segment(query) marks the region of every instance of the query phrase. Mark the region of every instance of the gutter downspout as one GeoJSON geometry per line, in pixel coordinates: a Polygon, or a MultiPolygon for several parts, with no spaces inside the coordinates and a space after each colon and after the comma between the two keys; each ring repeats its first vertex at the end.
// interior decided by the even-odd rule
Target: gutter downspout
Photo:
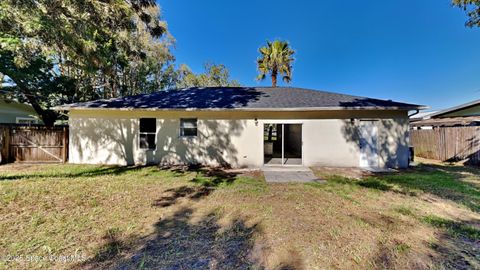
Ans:
{"type": "Polygon", "coordinates": [[[418,108],[415,112],[407,116],[409,117],[409,118],[418,114],[419,114],[420,110],[418,108]]]}
{"type": "MultiPolygon", "coordinates": [[[[407,133],[408,138],[409,152],[408,166],[410,166],[411,163],[414,162],[414,158],[415,152],[414,148],[410,143],[410,136],[409,132],[407,133]]],[[[409,120],[409,127],[408,131],[410,130],[410,119],[411,117],[416,115],[419,114],[420,110],[418,109],[416,109],[416,111],[408,116],[409,120]]]]}

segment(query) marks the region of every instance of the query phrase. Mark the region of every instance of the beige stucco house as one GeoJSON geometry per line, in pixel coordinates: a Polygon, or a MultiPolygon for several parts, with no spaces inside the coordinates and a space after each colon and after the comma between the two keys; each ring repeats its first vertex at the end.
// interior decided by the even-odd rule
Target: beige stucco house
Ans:
{"type": "Polygon", "coordinates": [[[295,166],[312,166],[319,165],[353,167],[407,167],[409,162],[408,133],[408,111],[422,109],[418,105],[298,88],[218,87],[214,88],[193,88],[164,91],[127,97],[66,105],[56,109],[69,112],[70,137],[69,150],[69,162],[74,163],[115,164],[121,165],[154,163],[163,164],[191,164],[228,165],[234,167],[259,167],[272,165],[295,166]]]}

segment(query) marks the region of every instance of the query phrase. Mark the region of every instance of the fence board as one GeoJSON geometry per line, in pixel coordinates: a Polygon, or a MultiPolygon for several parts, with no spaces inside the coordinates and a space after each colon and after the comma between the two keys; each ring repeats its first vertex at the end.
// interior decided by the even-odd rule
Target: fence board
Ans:
{"type": "Polygon", "coordinates": [[[0,150],[1,148],[0,155],[0,163],[3,163],[8,161],[9,159],[9,128],[4,126],[0,126],[0,150]]]}
{"type": "Polygon", "coordinates": [[[10,126],[1,126],[0,131],[7,130],[2,136],[4,143],[3,142],[2,153],[3,161],[12,162],[58,162],[56,163],[66,162],[68,153],[67,149],[68,141],[68,128],[64,127],[59,127],[49,128],[41,126],[19,126],[14,125],[10,126]]]}
{"type": "Polygon", "coordinates": [[[446,127],[430,130],[414,130],[410,131],[410,137],[412,146],[415,148],[415,152],[417,156],[444,161],[456,161],[465,160],[470,164],[480,164],[480,127],[446,127]]]}

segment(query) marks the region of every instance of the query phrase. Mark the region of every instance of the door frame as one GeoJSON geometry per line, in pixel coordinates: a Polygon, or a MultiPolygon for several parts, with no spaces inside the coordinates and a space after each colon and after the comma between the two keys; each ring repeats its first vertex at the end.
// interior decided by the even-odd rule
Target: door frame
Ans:
{"type": "Polygon", "coordinates": [[[274,166],[291,167],[303,167],[304,165],[304,126],[302,121],[294,121],[274,120],[266,120],[261,122],[262,131],[262,162],[263,166],[269,166],[276,167],[274,166]],[[265,163],[265,141],[264,136],[265,125],[267,125],[270,124],[282,125],[282,161],[280,165],[276,164],[269,164],[265,163]],[[284,133],[284,125],[291,125],[294,124],[300,125],[301,129],[301,164],[284,164],[284,152],[285,148],[284,133]]]}

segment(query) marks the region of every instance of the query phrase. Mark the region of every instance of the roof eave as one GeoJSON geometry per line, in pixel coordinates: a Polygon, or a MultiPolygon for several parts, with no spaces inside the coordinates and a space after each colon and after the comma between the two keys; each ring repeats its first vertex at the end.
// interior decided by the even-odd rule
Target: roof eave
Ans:
{"type": "Polygon", "coordinates": [[[442,110],[430,115],[431,118],[436,117],[438,117],[447,114],[452,113],[469,108],[480,104],[480,99],[473,101],[456,106],[442,110]]]}
{"type": "Polygon", "coordinates": [[[208,108],[204,109],[194,108],[131,108],[127,107],[123,108],[107,108],[95,107],[97,108],[89,107],[76,107],[58,106],[51,109],[59,111],[71,111],[75,110],[82,111],[101,111],[108,110],[131,111],[186,111],[190,112],[201,111],[228,111],[232,112],[239,111],[328,111],[351,110],[399,110],[403,111],[418,110],[428,109],[428,106],[419,106],[413,105],[411,106],[392,106],[388,107],[382,106],[374,106],[366,107],[362,106],[350,107],[307,107],[285,108],[208,108]]]}

